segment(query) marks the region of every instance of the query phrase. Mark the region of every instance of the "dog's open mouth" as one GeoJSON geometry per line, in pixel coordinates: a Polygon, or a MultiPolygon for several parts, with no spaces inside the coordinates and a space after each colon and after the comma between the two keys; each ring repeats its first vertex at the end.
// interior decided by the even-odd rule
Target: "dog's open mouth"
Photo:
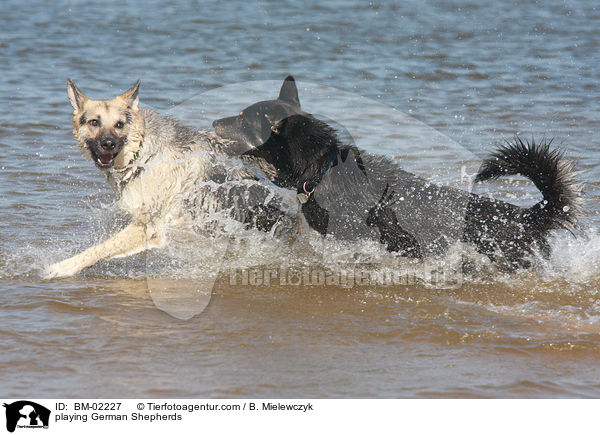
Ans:
{"type": "Polygon", "coordinates": [[[116,155],[115,153],[105,153],[99,154],[92,150],[92,157],[96,165],[101,168],[109,168],[113,166],[116,155]]]}

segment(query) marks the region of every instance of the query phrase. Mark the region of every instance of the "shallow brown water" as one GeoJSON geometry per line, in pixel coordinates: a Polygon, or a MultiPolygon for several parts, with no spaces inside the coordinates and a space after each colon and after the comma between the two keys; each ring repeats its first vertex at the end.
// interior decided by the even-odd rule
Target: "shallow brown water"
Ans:
{"type": "MultiPolygon", "coordinates": [[[[554,396],[597,397],[600,386],[597,360],[600,355],[597,323],[582,321],[563,312],[547,317],[513,308],[529,304],[561,305],[566,307],[587,306],[591,289],[571,297],[540,295],[540,288],[519,294],[506,285],[467,285],[452,293],[419,287],[377,289],[369,288],[232,288],[226,279],[220,281],[206,310],[191,321],[180,321],[158,310],[149,297],[145,280],[86,279],[63,282],[59,293],[35,282],[21,289],[21,296],[4,305],[4,319],[21,327],[2,332],[4,345],[14,344],[3,352],[2,370],[9,373],[15,366],[28,368],[28,376],[12,378],[7,396],[37,386],[44,396],[91,397],[169,396],[174,397],[349,397],[543,397],[554,396]],[[491,310],[492,303],[507,309],[491,310]]],[[[14,283],[2,282],[9,291],[14,283]]]]}

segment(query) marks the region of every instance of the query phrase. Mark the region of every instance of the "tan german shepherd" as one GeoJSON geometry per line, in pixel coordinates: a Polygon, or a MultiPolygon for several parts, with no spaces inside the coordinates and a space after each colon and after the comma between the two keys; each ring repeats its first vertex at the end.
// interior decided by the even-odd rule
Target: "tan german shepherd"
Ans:
{"type": "Polygon", "coordinates": [[[110,100],[93,100],[86,97],[69,78],[67,83],[68,96],[73,109],[73,133],[84,155],[91,159],[104,174],[115,193],[120,207],[132,217],[132,223],[109,239],[70,258],[47,267],[44,274],[45,278],[52,278],[72,276],[102,260],[127,256],[165,245],[165,227],[226,209],[230,216],[250,227],[265,231],[273,231],[285,227],[294,228],[293,220],[269,187],[260,183],[253,174],[237,164],[228,164],[228,153],[235,154],[234,143],[222,140],[212,133],[193,129],[181,125],[171,117],[162,116],[149,109],[139,108],[139,81],[128,91],[110,100]]]}

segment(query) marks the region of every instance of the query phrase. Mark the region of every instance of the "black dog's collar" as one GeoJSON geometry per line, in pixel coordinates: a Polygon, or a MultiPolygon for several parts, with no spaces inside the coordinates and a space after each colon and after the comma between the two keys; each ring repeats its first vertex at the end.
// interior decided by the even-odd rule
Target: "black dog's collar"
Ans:
{"type": "MultiPolygon", "coordinates": [[[[297,197],[301,204],[305,204],[309,199],[314,192],[318,183],[314,183],[314,185],[311,190],[310,187],[307,187],[307,183],[310,181],[304,181],[302,188],[302,192],[297,193],[297,197]]],[[[337,150],[338,149],[334,148],[331,153],[330,158],[320,178],[321,179],[330,171],[335,164],[337,159],[337,150]]]]}
{"type": "Polygon", "coordinates": [[[316,187],[316,186],[312,188],[313,189],[309,191],[307,188],[307,182],[304,182],[303,187],[303,192],[297,193],[297,197],[301,204],[305,204],[307,202],[314,191],[316,187]]]}

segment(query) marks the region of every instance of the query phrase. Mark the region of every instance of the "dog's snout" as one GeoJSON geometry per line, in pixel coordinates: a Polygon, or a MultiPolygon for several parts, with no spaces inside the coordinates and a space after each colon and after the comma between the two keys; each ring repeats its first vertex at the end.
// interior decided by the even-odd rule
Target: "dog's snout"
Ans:
{"type": "Polygon", "coordinates": [[[101,147],[106,150],[109,151],[110,151],[114,150],[117,144],[117,141],[113,138],[105,138],[101,143],[101,147]]]}
{"type": "Polygon", "coordinates": [[[229,129],[234,126],[239,126],[240,122],[240,117],[226,117],[228,118],[223,118],[215,120],[214,120],[212,124],[213,128],[222,130],[229,129]]]}

